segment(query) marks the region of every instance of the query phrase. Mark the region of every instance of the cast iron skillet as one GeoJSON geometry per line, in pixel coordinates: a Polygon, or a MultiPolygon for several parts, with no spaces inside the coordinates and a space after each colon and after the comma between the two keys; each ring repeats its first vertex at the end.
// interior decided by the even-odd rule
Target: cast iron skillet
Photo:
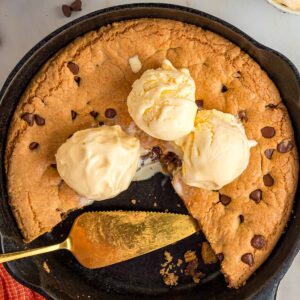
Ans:
{"type": "MultiPolygon", "coordinates": [[[[224,279],[220,273],[218,264],[206,266],[201,262],[200,269],[208,275],[199,285],[194,285],[189,277],[180,277],[181,284],[177,287],[170,289],[163,284],[159,273],[160,265],[163,261],[163,249],[127,262],[98,270],[89,270],[80,266],[69,252],[63,251],[9,263],[5,265],[10,274],[19,281],[50,299],[157,299],[233,299],[274,299],[279,281],[283,277],[298,251],[300,244],[300,220],[299,191],[297,191],[293,215],[286,230],[271,255],[259,270],[248,281],[246,285],[238,290],[227,289],[224,279]],[[45,260],[52,271],[48,275],[42,267],[45,260]]],[[[32,77],[42,65],[56,52],[75,38],[89,31],[110,23],[121,20],[145,17],[166,18],[178,20],[197,25],[220,34],[238,45],[255,59],[275,82],[288,109],[293,122],[297,143],[300,144],[300,123],[298,117],[300,113],[300,87],[299,73],[289,60],[280,54],[261,45],[231,25],[214,17],[196,10],[177,6],[161,4],[134,4],[109,8],[86,15],[60,28],[45,38],[26,54],[9,76],[0,93],[0,136],[1,154],[0,191],[1,195],[0,212],[1,249],[3,253],[25,248],[8,204],[5,173],[3,165],[6,137],[11,117],[22,93],[32,77]]],[[[167,210],[175,212],[187,213],[179,198],[174,192],[169,181],[165,181],[162,175],[157,175],[150,180],[132,184],[128,190],[112,200],[96,203],[83,210],[114,209],[167,210]],[[135,199],[141,200],[133,207],[130,200],[135,199]],[[157,207],[153,207],[153,202],[157,202],[157,207]]],[[[51,233],[46,234],[26,247],[36,247],[61,241],[68,231],[75,217],[83,211],[73,213],[51,233]]],[[[186,250],[190,249],[199,251],[199,244],[204,238],[200,233],[166,248],[176,257],[181,257],[186,250]]]]}

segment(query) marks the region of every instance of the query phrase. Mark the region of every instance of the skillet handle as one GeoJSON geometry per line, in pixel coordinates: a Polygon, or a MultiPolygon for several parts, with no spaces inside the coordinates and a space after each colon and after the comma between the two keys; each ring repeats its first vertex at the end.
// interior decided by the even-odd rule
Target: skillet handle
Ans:
{"type": "Polygon", "coordinates": [[[279,281],[276,281],[272,282],[267,286],[258,294],[257,294],[253,300],[276,300],[276,298],[278,287],[280,283],[280,279],[279,281]]]}

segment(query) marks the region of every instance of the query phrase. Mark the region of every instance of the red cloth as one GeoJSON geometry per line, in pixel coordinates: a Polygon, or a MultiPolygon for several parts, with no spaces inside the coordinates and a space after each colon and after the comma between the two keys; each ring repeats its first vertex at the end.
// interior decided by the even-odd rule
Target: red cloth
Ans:
{"type": "Polygon", "coordinates": [[[45,300],[45,298],[22,285],[16,281],[9,275],[1,263],[0,266],[0,300],[45,300]]]}

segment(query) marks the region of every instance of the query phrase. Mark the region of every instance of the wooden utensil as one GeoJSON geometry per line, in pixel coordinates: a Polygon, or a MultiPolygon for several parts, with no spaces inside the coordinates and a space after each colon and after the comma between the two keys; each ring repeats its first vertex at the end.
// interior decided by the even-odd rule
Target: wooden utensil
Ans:
{"type": "Polygon", "coordinates": [[[187,215],[169,213],[149,212],[121,211],[109,211],[105,212],[92,212],[84,213],[75,220],[69,235],[66,240],[61,243],[54,245],[12,253],[0,254],[0,263],[63,249],[71,251],[78,261],[84,266],[91,269],[104,267],[136,257],[153,251],[173,243],[191,235],[198,230],[198,226],[195,220],[191,217],[187,215]]]}

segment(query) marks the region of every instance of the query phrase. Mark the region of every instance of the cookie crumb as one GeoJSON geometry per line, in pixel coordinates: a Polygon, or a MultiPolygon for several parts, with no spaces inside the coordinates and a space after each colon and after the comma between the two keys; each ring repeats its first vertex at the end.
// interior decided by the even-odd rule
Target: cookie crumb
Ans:
{"type": "Polygon", "coordinates": [[[167,286],[174,286],[178,285],[178,282],[179,276],[175,274],[177,272],[171,270],[174,269],[175,265],[172,263],[173,259],[173,258],[170,252],[166,251],[164,253],[165,262],[162,265],[161,263],[162,269],[161,267],[160,273],[164,282],[167,286]]]}
{"type": "Polygon", "coordinates": [[[196,252],[191,250],[189,250],[185,252],[184,255],[184,259],[186,263],[187,263],[197,260],[196,252]]]}
{"type": "Polygon", "coordinates": [[[201,281],[199,280],[203,278],[207,275],[205,273],[198,271],[200,272],[196,272],[193,276],[192,278],[195,283],[199,283],[201,281]]]}
{"type": "Polygon", "coordinates": [[[166,285],[170,286],[174,286],[178,285],[178,281],[179,277],[175,273],[171,273],[167,271],[163,273],[161,271],[161,275],[163,275],[163,280],[166,285]]]}
{"type": "Polygon", "coordinates": [[[217,262],[218,260],[216,256],[209,243],[207,242],[203,242],[201,248],[201,255],[205,264],[212,264],[217,262]]]}
{"type": "Polygon", "coordinates": [[[132,198],[131,202],[134,206],[137,202],[137,200],[133,199],[132,198]]]}
{"type": "Polygon", "coordinates": [[[49,267],[46,261],[44,261],[43,265],[43,269],[48,273],[50,273],[51,272],[49,267]]]}
{"type": "Polygon", "coordinates": [[[196,273],[196,271],[198,267],[198,260],[197,258],[192,261],[188,263],[187,263],[186,267],[184,271],[184,274],[187,276],[194,276],[196,273]]]}
{"type": "Polygon", "coordinates": [[[157,203],[155,201],[153,204],[154,207],[157,207],[157,203]]]}
{"type": "Polygon", "coordinates": [[[177,265],[178,267],[182,265],[183,261],[182,259],[178,259],[177,261],[177,265]]]}
{"type": "Polygon", "coordinates": [[[165,262],[160,266],[164,267],[168,264],[172,262],[173,258],[170,252],[166,251],[164,252],[165,262]]]}

